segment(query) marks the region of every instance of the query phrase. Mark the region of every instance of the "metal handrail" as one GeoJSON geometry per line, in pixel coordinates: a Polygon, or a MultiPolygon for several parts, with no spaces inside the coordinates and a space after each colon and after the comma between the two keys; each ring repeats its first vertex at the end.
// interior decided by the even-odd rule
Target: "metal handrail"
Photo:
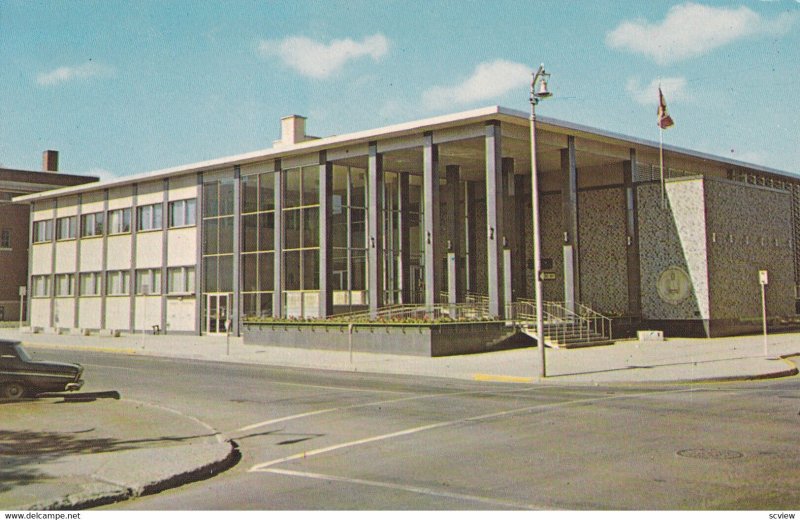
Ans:
{"type": "MultiPolygon", "coordinates": [[[[564,342],[567,337],[576,338],[580,341],[587,340],[594,335],[599,335],[604,339],[612,339],[611,319],[582,304],[576,303],[575,307],[578,312],[574,312],[568,308],[565,302],[543,301],[544,326],[543,335],[558,342],[564,342]]],[[[507,310],[507,315],[514,318],[525,318],[518,321],[531,321],[535,328],[535,309],[531,315],[528,311],[536,305],[535,300],[521,299],[516,302],[512,303],[507,310]]]]}

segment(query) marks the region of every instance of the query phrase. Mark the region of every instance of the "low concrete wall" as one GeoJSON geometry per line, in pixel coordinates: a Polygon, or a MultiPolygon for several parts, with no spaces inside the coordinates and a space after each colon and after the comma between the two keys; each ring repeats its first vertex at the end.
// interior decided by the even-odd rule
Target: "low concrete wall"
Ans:
{"type": "MultiPolygon", "coordinates": [[[[426,325],[392,324],[354,324],[352,330],[352,350],[358,352],[364,352],[433,357],[485,352],[530,346],[531,340],[502,322],[482,322],[478,323],[451,323],[426,325]]],[[[346,351],[351,348],[351,335],[347,324],[300,323],[243,323],[243,340],[245,344],[346,351]]]]}

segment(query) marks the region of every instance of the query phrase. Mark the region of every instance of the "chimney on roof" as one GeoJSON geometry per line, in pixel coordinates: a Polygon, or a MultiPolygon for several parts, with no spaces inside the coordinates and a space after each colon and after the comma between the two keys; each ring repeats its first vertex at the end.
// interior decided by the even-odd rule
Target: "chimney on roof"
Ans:
{"type": "Polygon", "coordinates": [[[306,135],[305,131],[306,117],[297,115],[292,115],[281,118],[281,139],[274,141],[273,146],[288,146],[303,142],[311,138],[312,137],[306,135]]]}
{"type": "Polygon", "coordinates": [[[58,172],[58,151],[52,150],[47,150],[43,152],[43,163],[42,170],[46,172],[58,172]]]}

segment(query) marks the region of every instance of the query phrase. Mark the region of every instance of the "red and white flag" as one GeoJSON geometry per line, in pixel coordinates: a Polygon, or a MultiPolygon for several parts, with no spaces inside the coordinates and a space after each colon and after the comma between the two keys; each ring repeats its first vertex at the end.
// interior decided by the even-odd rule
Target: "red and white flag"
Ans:
{"type": "Polygon", "coordinates": [[[660,128],[665,129],[670,127],[674,125],[674,122],[668,113],[666,103],[662,92],[659,86],[659,100],[658,115],[658,119],[657,123],[660,128]]]}

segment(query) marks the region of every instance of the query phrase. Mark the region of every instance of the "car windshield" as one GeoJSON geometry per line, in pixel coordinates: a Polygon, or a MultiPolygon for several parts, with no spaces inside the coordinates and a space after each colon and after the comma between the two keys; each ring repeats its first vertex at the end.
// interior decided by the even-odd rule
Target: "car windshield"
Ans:
{"type": "Polygon", "coordinates": [[[29,362],[33,361],[32,360],[32,359],[25,349],[19,344],[18,344],[14,347],[17,352],[19,357],[22,361],[29,362]]]}

